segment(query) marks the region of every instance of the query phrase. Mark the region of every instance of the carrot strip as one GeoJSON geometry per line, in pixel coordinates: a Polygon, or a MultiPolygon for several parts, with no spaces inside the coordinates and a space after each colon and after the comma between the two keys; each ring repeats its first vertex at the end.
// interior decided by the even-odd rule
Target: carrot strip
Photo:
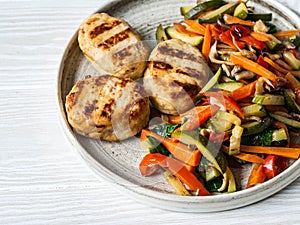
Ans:
{"type": "Polygon", "coordinates": [[[259,163],[259,164],[264,162],[264,159],[256,155],[252,154],[242,153],[238,153],[240,154],[233,156],[235,157],[242,160],[249,162],[255,163],[259,163]]]}
{"type": "Polygon", "coordinates": [[[210,30],[210,26],[206,26],[205,28],[205,32],[204,39],[202,47],[202,52],[207,61],[208,61],[209,57],[208,58],[210,51],[212,39],[210,30]]]}
{"type": "Polygon", "coordinates": [[[245,69],[253,72],[270,80],[277,83],[278,77],[267,69],[257,63],[252,61],[245,57],[244,56],[231,54],[230,57],[231,62],[232,62],[235,64],[239,65],[245,69]]]}
{"type": "Polygon", "coordinates": [[[172,141],[171,139],[165,138],[155,133],[150,131],[151,130],[144,129],[141,136],[151,136],[163,144],[164,146],[174,157],[191,166],[195,166],[199,165],[201,156],[201,152],[198,150],[191,150],[185,145],[184,144],[172,141]]]}
{"type": "Polygon", "coordinates": [[[194,114],[190,114],[194,116],[189,116],[189,118],[181,127],[182,130],[193,130],[195,129],[205,122],[211,117],[217,113],[218,110],[219,112],[220,107],[215,105],[208,105],[206,106],[197,106],[195,107],[196,111],[192,112],[194,114]]]}
{"type": "Polygon", "coordinates": [[[268,57],[264,57],[264,60],[275,69],[284,74],[290,73],[294,75],[295,76],[300,76],[300,71],[298,71],[288,70],[284,68],[275,62],[273,61],[269,58],[268,57]]]}
{"type": "Polygon", "coordinates": [[[190,36],[199,36],[199,34],[192,32],[188,31],[186,28],[186,27],[179,23],[173,23],[174,28],[179,32],[185,34],[189,35],[190,36]]]}
{"type": "Polygon", "coordinates": [[[277,147],[257,146],[249,146],[241,145],[240,147],[240,151],[250,153],[267,154],[271,154],[294,159],[298,159],[300,154],[300,149],[298,148],[277,147]]]}
{"type": "Polygon", "coordinates": [[[236,101],[238,101],[245,98],[250,96],[250,95],[254,94],[255,90],[256,82],[257,81],[252,82],[233,91],[228,95],[236,101]]]}
{"type": "Polygon", "coordinates": [[[187,29],[187,31],[193,32],[201,35],[205,35],[205,27],[197,22],[193,20],[183,20],[183,24],[184,23],[188,25],[186,29],[187,29]]]}
{"type": "Polygon", "coordinates": [[[228,25],[234,24],[238,24],[248,26],[252,26],[256,23],[249,21],[243,20],[237,17],[229,15],[230,14],[225,14],[223,17],[224,20],[226,24],[230,24],[228,25]]]}
{"type": "Polygon", "coordinates": [[[262,183],[266,180],[266,176],[264,172],[263,165],[264,164],[254,164],[250,175],[248,179],[248,182],[246,188],[249,188],[261,183],[262,183]]]}
{"type": "Polygon", "coordinates": [[[292,37],[296,35],[296,34],[300,32],[300,30],[289,30],[285,31],[282,31],[274,33],[273,34],[274,36],[278,38],[287,37],[292,37]]]}
{"type": "Polygon", "coordinates": [[[172,124],[181,124],[181,116],[177,115],[176,116],[172,115],[169,115],[168,118],[168,122],[172,124]]]}
{"type": "Polygon", "coordinates": [[[276,63],[269,58],[267,57],[265,57],[263,58],[265,62],[266,62],[280,72],[285,74],[288,73],[288,70],[285,69],[281,67],[276,63]]]}
{"type": "Polygon", "coordinates": [[[265,33],[259,32],[251,32],[250,35],[256,39],[260,41],[264,41],[263,42],[267,41],[271,41],[272,39],[273,38],[269,35],[265,33]]]}
{"type": "MultiPolygon", "coordinates": [[[[181,120],[186,117],[187,118],[191,118],[197,116],[201,112],[212,107],[211,105],[197,105],[197,106],[184,113],[180,115],[169,115],[168,118],[168,122],[172,124],[181,124],[181,120]]],[[[202,119],[200,122],[201,123],[202,119]]],[[[199,125],[201,125],[200,123],[199,125]]]]}

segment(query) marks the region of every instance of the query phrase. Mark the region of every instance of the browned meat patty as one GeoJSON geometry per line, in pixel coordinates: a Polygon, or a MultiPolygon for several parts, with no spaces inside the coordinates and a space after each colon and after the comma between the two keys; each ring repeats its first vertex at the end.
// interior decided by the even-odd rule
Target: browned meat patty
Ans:
{"type": "Polygon", "coordinates": [[[149,56],[149,63],[144,75],[144,85],[154,107],[163,113],[175,115],[186,111],[195,105],[193,98],[201,89],[207,81],[210,70],[199,50],[191,45],[182,41],[176,39],[172,39],[159,43],[149,56]]]}
{"type": "Polygon", "coordinates": [[[105,71],[106,73],[110,73],[116,76],[123,77],[128,77],[134,79],[142,77],[146,66],[146,61],[149,54],[149,49],[145,41],[142,41],[140,36],[131,28],[129,24],[122,20],[111,16],[105,13],[97,13],[85,20],[79,29],[78,38],[79,45],[85,56],[99,72],[105,71]]]}
{"type": "Polygon", "coordinates": [[[143,86],[129,78],[121,78],[109,75],[88,77],[83,80],[78,81],[67,96],[65,105],[69,122],[74,129],[80,134],[88,137],[110,141],[124,140],[140,132],[142,128],[146,126],[148,122],[150,113],[149,100],[143,87],[143,86]]]}

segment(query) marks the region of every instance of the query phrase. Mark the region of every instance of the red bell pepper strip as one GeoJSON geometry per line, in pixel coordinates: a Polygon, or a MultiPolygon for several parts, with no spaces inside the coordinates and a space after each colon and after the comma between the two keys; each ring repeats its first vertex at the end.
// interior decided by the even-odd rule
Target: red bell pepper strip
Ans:
{"type": "Polygon", "coordinates": [[[236,41],[237,46],[233,43],[233,39],[232,41],[233,35],[230,30],[226,30],[228,31],[223,32],[218,36],[218,40],[222,41],[223,43],[227,44],[233,48],[237,50],[238,50],[237,45],[240,49],[242,49],[246,46],[245,45],[244,43],[237,40],[236,41]]]}
{"type": "Polygon", "coordinates": [[[238,101],[250,96],[255,92],[256,81],[254,81],[250,83],[235,90],[230,93],[229,95],[233,100],[238,101]]]}
{"type": "Polygon", "coordinates": [[[251,30],[248,28],[244,26],[240,25],[234,25],[236,26],[232,26],[230,29],[231,33],[238,39],[243,37],[248,36],[251,34],[251,30]]]}
{"type": "Polygon", "coordinates": [[[265,61],[263,56],[261,55],[260,55],[257,60],[257,63],[267,69],[268,69],[269,66],[267,62],[265,61]]]}
{"type": "Polygon", "coordinates": [[[187,115],[188,120],[181,126],[181,130],[194,130],[205,122],[219,111],[220,107],[219,107],[215,105],[206,105],[204,106],[197,106],[193,109],[189,111],[191,112],[187,115]]]}
{"type": "Polygon", "coordinates": [[[266,176],[264,172],[263,164],[254,164],[250,175],[248,179],[248,182],[246,188],[249,188],[261,183],[262,183],[266,180],[266,176]]]}
{"type": "Polygon", "coordinates": [[[165,169],[169,171],[174,175],[182,182],[188,186],[189,190],[193,191],[197,193],[197,195],[205,196],[210,195],[210,194],[203,185],[196,177],[195,175],[187,170],[180,161],[160,154],[158,153],[154,153],[156,154],[147,154],[142,160],[139,168],[142,175],[145,176],[151,175],[152,170],[148,168],[151,168],[158,165],[165,169]]]}
{"type": "Polygon", "coordinates": [[[166,138],[148,130],[144,129],[141,134],[141,141],[145,137],[150,136],[154,138],[162,144],[174,157],[174,158],[178,159],[187,164],[191,166],[198,166],[200,162],[201,154],[202,153],[198,150],[190,150],[187,146],[183,144],[178,142],[174,142],[173,140],[166,138]]]}
{"type": "Polygon", "coordinates": [[[225,106],[226,110],[235,112],[240,118],[244,119],[244,115],[239,105],[230,97],[226,95],[219,92],[206,92],[201,94],[204,95],[202,96],[217,98],[215,99],[219,100],[220,104],[223,104],[225,106]]]}
{"type": "Polygon", "coordinates": [[[253,37],[251,36],[248,36],[240,38],[240,40],[258,49],[263,50],[265,47],[266,49],[266,44],[264,42],[260,41],[259,41],[253,37]]]}
{"type": "Polygon", "coordinates": [[[213,37],[217,38],[223,31],[221,27],[216,23],[214,24],[208,24],[209,27],[213,37]]]}
{"type": "Polygon", "coordinates": [[[281,157],[274,155],[268,155],[264,160],[263,166],[264,172],[266,175],[268,179],[270,179],[274,177],[280,173],[288,167],[288,163],[286,158],[281,157]]]}
{"type": "Polygon", "coordinates": [[[296,57],[294,58],[298,58],[298,56],[299,58],[298,53],[296,49],[289,49],[289,51],[296,57]]]}
{"type": "Polygon", "coordinates": [[[156,172],[160,167],[166,167],[166,162],[167,156],[157,153],[153,154],[148,154],[145,156],[144,157],[140,163],[139,167],[140,173],[144,176],[149,176],[156,172]]]}

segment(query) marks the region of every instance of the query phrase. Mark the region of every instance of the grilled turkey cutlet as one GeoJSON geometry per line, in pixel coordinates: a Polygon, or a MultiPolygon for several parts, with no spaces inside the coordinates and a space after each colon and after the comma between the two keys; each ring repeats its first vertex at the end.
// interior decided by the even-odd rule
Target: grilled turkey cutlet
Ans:
{"type": "Polygon", "coordinates": [[[85,20],[80,27],[78,35],[78,40],[80,48],[85,56],[100,73],[104,71],[119,77],[128,77],[134,79],[142,77],[146,66],[146,61],[149,54],[149,49],[145,41],[142,41],[141,37],[131,28],[129,24],[122,20],[111,16],[106,13],[97,13],[85,20]]]}
{"type": "Polygon", "coordinates": [[[176,115],[186,111],[194,106],[194,102],[193,98],[201,89],[207,81],[210,70],[203,57],[203,56],[199,50],[191,45],[182,41],[175,39],[171,39],[160,43],[154,48],[150,55],[148,65],[144,75],[144,86],[149,96],[154,107],[163,113],[176,115]]]}
{"type": "Polygon", "coordinates": [[[69,122],[74,129],[80,134],[88,137],[110,141],[124,140],[136,134],[141,131],[141,129],[147,125],[149,118],[150,111],[149,100],[143,87],[143,86],[129,78],[121,78],[110,75],[103,75],[101,76],[88,77],[83,80],[78,81],[74,86],[66,98],[66,109],[69,122]]]}

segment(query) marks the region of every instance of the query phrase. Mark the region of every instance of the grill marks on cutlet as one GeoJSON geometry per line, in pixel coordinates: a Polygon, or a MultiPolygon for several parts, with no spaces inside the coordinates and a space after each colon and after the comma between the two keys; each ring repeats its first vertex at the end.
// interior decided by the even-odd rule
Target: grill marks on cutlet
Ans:
{"type": "Polygon", "coordinates": [[[118,33],[113,36],[112,36],[101,43],[98,44],[99,49],[100,48],[104,48],[102,49],[107,50],[121,42],[129,38],[129,35],[131,31],[130,28],[128,28],[118,33]]]}
{"type": "Polygon", "coordinates": [[[115,20],[107,23],[100,24],[100,25],[95,27],[89,34],[90,34],[90,38],[93,39],[97,37],[98,35],[103,34],[103,33],[108,31],[121,24],[123,22],[119,20],[115,20]]]}
{"type": "Polygon", "coordinates": [[[196,85],[188,83],[184,83],[177,80],[175,80],[169,85],[174,86],[180,86],[184,89],[182,91],[178,92],[172,92],[170,93],[171,97],[175,99],[186,95],[187,92],[190,96],[195,96],[198,92],[199,94],[200,88],[199,89],[198,85],[196,85]]]}
{"type": "Polygon", "coordinates": [[[111,99],[108,101],[109,102],[105,104],[101,113],[100,112],[100,116],[106,118],[110,121],[111,121],[113,112],[113,109],[115,102],[113,99],[111,99]]]}
{"type": "MultiPolygon", "coordinates": [[[[116,103],[114,99],[115,98],[110,98],[107,103],[105,103],[103,108],[101,112],[100,111],[100,116],[104,118],[105,118],[110,121],[112,120],[112,116],[114,112],[114,108],[116,103]]],[[[107,86],[108,90],[106,90],[110,93],[114,93],[114,95],[118,94],[113,92],[115,91],[113,90],[123,90],[126,85],[130,82],[130,79],[123,79],[115,83],[114,86],[107,86]]],[[[106,82],[107,84],[110,82],[106,82]]]]}
{"type": "Polygon", "coordinates": [[[168,71],[172,71],[176,73],[186,75],[190,77],[197,78],[201,77],[200,76],[199,71],[195,69],[189,67],[185,67],[184,70],[180,68],[175,68],[171,65],[167,63],[158,61],[151,61],[149,65],[148,63],[148,68],[152,67],[156,69],[168,71]]]}
{"type": "Polygon", "coordinates": [[[174,47],[166,45],[162,45],[158,47],[158,51],[159,53],[164,55],[169,56],[176,58],[188,60],[195,62],[199,60],[195,57],[195,55],[189,53],[178,49],[175,49],[174,47]]]}
{"type": "Polygon", "coordinates": [[[84,108],[84,113],[83,111],[84,115],[86,115],[88,118],[96,108],[97,110],[98,108],[99,107],[95,107],[98,101],[99,100],[93,100],[93,101],[90,105],[86,105],[84,108]]]}

